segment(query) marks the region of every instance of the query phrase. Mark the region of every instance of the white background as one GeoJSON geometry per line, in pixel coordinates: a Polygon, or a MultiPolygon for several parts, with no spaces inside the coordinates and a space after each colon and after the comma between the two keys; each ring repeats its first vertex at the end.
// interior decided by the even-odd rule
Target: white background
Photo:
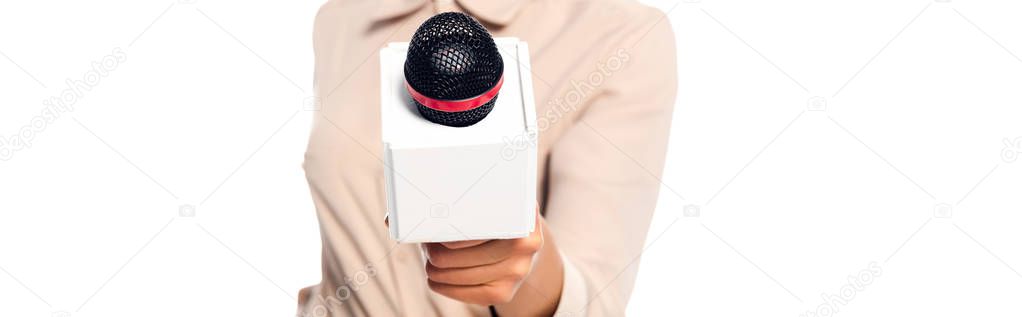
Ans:
{"type": "MultiPolygon", "coordinates": [[[[1010,159],[1004,141],[1022,137],[1022,5],[1011,1],[705,1],[649,1],[668,13],[679,43],[679,95],[660,200],[629,309],[631,315],[750,316],[797,316],[820,306],[872,265],[880,271],[843,303],[829,305],[841,316],[1020,315],[1021,281],[1022,163],[1010,159]]],[[[41,113],[44,99],[61,95],[68,79],[78,80],[118,47],[127,58],[65,112],[30,135],[31,146],[0,162],[0,316],[286,316],[294,313],[296,291],[319,280],[318,230],[301,167],[312,112],[302,109],[312,90],[311,22],[320,1],[50,1],[4,2],[0,7],[0,134],[7,140],[41,113]]]]}

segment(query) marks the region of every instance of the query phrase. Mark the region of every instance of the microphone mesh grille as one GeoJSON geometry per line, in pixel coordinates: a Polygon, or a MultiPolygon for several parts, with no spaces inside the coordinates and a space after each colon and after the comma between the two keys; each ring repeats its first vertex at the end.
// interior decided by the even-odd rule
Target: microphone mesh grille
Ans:
{"type": "Polygon", "coordinates": [[[417,30],[411,39],[404,70],[407,81],[414,89],[431,98],[445,100],[456,100],[474,97],[486,92],[496,84],[503,72],[503,63],[492,37],[482,25],[471,17],[460,13],[448,12],[436,15],[424,22],[417,30]]]}
{"type": "MultiPolygon", "coordinates": [[[[441,100],[460,100],[476,97],[493,88],[503,75],[503,61],[490,34],[480,23],[471,17],[462,13],[448,12],[436,15],[424,22],[417,30],[410,41],[408,53],[404,67],[405,79],[412,88],[430,98],[441,100]]],[[[456,127],[470,126],[482,120],[492,109],[497,98],[495,97],[488,102],[476,108],[458,112],[446,112],[429,108],[413,100],[422,116],[435,123],[456,127]]]]}
{"type": "Polygon", "coordinates": [[[415,103],[420,114],[428,120],[435,123],[453,127],[463,127],[470,126],[484,119],[493,108],[496,98],[476,108],[464,111],[456,112],[448,112],[432,109],[412,100],[415,103]]]}

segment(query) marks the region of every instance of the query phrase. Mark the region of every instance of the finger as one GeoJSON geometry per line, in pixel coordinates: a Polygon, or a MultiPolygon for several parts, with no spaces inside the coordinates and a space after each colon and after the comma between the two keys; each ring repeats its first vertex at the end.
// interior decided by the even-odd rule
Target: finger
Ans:
{"type": "Polygon", "coordinates": [[[441,244],[449,249],[459,249],[476,246],[490,241],[492,240],[468,240],[466,241],[459,241],[445,242],[441,244]]]}
{"type": "Polygon", "coordinates": [[[484,305],[500,304],[510,302],[514,295],[516,286],[514,281],[506,280],[500,280],[488,284],[468,286],[446,284],[432,281],[427,281],[428,285],[432,291],[447,297],[463,302],[471,304],[484,305]]]}
{"type": "Polygon", "coordinates": [[[426,264],[426,273],[429,280],[446,284],[467,286],[484,284],[503,279],[522,280],[531,270],[532,263],[531,258],[525,257],[516,257],[493,264],[464,268],[439,268],[429,263],[426,264]]]}
{"type": "Polygon", "coordinates": [[[458,249],[449,249],[439,244],[432,244],[424,246],[428,261],[439,268],[462,268],[496,263],[517,255],[534,255],[543,245],[543,239],[542,234],[534,234],[524,238],[501,240],[494,240],[480,245],[458,249]]]}
{"type": "Polygon", "coordinates": [[[540,239],[542,239],[543,226],[545,225],[545,219],[541,213],[538,206],[537,206],[536,210],[534,231],[532,232],[530,236],[540,235],[540,239]]]}
{"type": "Polygon", "coordinates": [[[439,268],[461,268],[492,264],[505,260],[512,255],[515,240],[493,240],[489,242],[475,246],[458,249],[450,249],[438,243],[423,244],[426,256],[430,263],[439,268]]]}
{"type": "Polygon", "coordinates": [[[546,223],[546,218],[543,218],[543,213],[540,212],[540,207],[541,206],[537,205],[536,210],[536,230],[533,230],[532,233],[535,234],[539,231],[542,236],[543,228],[543,227],[546,223]]]}

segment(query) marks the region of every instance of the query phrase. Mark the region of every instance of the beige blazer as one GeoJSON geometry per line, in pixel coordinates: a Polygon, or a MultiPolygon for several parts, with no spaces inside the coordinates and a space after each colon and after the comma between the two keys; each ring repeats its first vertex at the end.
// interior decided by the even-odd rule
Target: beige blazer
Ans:
{"type": "Polygon", "coordinates": [[[378,50],[389,42],[408,41],[420,23],[439,11],[463,11],[476,17],[496,36],[515,36],[529,43],[539,128],[539,206],[565,262],[565,278],[558,308],[558,316],[623,316],[635,279],[641,254],[659,189],[677,83],[674,39],[669,22],[661,11],[627,0],[330,0],[319,10],[314,25],[315,91],[321,103],[310,138],[304,165],[320,225],[322,240],[322,283],[301,290],[298,316],[489,316],[487,307],[463,304],[429,291],[419,248],[412,244],[398,244],[389,238],[383,219],[386,212],[381,153],[378,50]]]}

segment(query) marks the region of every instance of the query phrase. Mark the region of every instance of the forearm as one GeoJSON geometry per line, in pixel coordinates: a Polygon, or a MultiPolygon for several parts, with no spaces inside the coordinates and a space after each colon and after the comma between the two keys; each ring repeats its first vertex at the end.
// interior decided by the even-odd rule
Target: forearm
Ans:
{"type": "Polygon", "coordinates": [[[563,286],[564,274],[564,269],[560,254],[546,224],[542,225],[544,241],[543,246],[537,254],[532,272],[523,281],[513,299],[506,304],[494,305],[500,316],[552,316],[557,308],[560,301],[560,297],[563,286]]]}

